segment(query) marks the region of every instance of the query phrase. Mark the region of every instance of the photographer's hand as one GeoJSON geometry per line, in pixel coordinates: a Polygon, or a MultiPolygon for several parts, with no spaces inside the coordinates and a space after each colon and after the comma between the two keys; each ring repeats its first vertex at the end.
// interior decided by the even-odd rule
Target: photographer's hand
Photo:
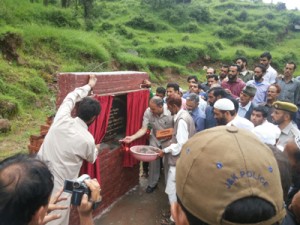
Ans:
{"type": "Polygon", "coordinates": [[[44,217],[43,224],[45,224],[53,220],[60,218],[62,216],[59,214],[53,214],[49,215],[49,213],[55,210],[64,210],[68,208],[68,206],[61,205],[57,205],[57,203],[63,201],[67,200],[67,197],[60,197],[63,191],[63,189],[59,190],[54,196],[52,196],[49,202],[48,207],[47,215],[44,217]]]}
{"type": "Polygon", "coordinates": [[[100,194],[101,189],[99,184],[97,180],[95,179],[86,179],[88,180],[84,180],[84,181],[91,191],[91,197],[89,200],[88,197],[85,193],[82,198],[81,204],[78,208],[78,210],[80,218],[80,224],[83,225],[92,225],[93,223],[92,214],[93,208],[92,210],[93,204],[94,202],[98,202],[101,201],[102,198],[100,194]]]}

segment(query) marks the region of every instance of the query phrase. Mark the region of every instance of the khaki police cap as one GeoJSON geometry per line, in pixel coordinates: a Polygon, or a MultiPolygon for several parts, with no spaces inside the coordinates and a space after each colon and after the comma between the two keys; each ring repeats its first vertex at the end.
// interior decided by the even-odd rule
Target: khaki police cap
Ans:
{"type": "Polygon", "coordinates": [[[289,102],[277,101],[272,104],[272,105],[275,109],[282,110],[295,113],[296,112],[298,111],[298,107],[294,104],[289,102]]]}
{"type": "Polygon", "coordinates": [[[198,133],[188,140],[182,148],[180,157],[176,165],[176,190],[178,197],[185,208],[192,214],[207,224],[216,225],[227,225],[240,224],[227,221],[222,217],[227,206],[236,201],[248,197],[257,197],[263,199],[272,204],[276,212],[272,218],[254,224],[267,225],[271,225],[284,219],[285,212],[280,175],[277,163],[271,150],[265,145],[253,134],[247,130],[234,127],[219,126],[198,133]]]}

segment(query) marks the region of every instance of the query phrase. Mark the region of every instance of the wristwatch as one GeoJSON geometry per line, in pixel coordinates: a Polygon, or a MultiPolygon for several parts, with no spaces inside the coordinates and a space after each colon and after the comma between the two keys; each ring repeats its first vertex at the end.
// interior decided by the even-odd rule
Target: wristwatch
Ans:
{"type": "Polygon", "coordinates": [[[93,201],[92,204],[92,210],[98,209],[97,208],[100,204],[102,200],[102,199],[98,201],[93,201]]]}

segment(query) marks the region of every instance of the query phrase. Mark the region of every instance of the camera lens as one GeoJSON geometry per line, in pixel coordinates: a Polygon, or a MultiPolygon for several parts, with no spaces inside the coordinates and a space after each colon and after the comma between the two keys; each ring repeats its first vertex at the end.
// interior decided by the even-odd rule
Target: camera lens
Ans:
{"type": "Polygon", "coordinates": [[[73,183],[73,187],[75,188],[79,188],[81,185],[81,183],[76,181],[73,183]]]}

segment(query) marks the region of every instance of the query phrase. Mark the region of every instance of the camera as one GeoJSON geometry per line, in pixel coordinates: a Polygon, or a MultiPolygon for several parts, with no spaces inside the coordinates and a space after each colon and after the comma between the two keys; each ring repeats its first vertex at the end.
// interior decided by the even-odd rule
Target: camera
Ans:
{"type": "Polygon", "coordinates": [[[83,175],[74,180],[65,180],[64,183],[64,192],[66,192],[72,194],[71,200],[71,204],[74,205],[78,206],[81,204],[82,196],[85,194],[87,194],[90,199],[91,192],[87,185],[85,184],[84,180],[89,179],[90,179],[90,176],[86,174],[83,174],[83,175]]]}

